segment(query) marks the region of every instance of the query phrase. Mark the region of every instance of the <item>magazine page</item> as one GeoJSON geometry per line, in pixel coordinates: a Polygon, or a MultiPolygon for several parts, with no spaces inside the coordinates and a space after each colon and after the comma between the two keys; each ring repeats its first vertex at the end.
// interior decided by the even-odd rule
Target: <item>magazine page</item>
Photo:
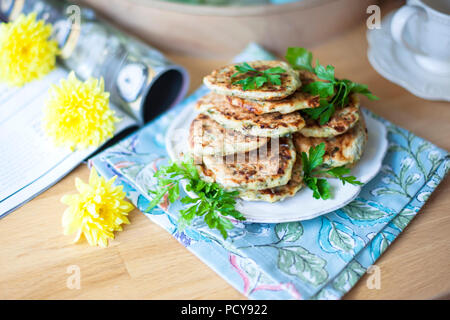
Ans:
{"type": "Polygon", "coordinates": [[[169,61],[157,50],[125,34],[96,17],[95,12],[64,1],[42,0],[0,2],[0,19],[6,22],[14,21],[22,14],[33,14],[52,26],[54,39],[58,42],[60,67],[42,80],[33,82],[19,89],[0,85],[0,107],[2,111],[0,115],[0,217],[51,186],[88,157],[98,152],[103,148],[92,148],[72,152],[66,148],[55,148],[46,138],[41,129],[42,110],[48,88],[72,71],[83,81],[89,78],[104,79],[105,89],[110,95],[110,106],[122,120],[117,124],[115,137],[106,142],[102,147],[107,146],[122,138],[134,128],[147,122],[175,104],[184,96],[188,86],[188,76],[185,69],[169,61]]]}
{"type": "MultiPolygon", "coordinates": [[[[42,129],[42,122],[44,103],[47,96],[47,92],[51,84],[58,83],[61,78],[66,78],[68,73],[64,68],[58,68],[41,80],[33,82],[21,88],[10,88],[4,85],[0,85],[0,138],[0,216],[4,215],[54,184],[73,169],[81,162],[98,149],[93,147],[82,150],[72,151],[68,148],[57,148],[45,135],[42,129]]],[[[109,104],[121,121],[116,124],[116,135],[131,127],[137,127],[137,121],[112,104],[109,104]]]]}

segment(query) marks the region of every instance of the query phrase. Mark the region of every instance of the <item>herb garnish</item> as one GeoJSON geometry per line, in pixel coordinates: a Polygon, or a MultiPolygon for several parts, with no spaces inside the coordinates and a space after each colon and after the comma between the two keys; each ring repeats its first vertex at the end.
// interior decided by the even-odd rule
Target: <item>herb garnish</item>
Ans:
{"type": "Polygon", "coordinates": [[[323,178],[318,178],[317,175],[324,174],[328,174],[336,178],[340,179],[343,184],[348,183],[355,185],[362,185],[364,184],[356,180],[356,177],[352,176],[346,176],[350,171],[350,169],[343,167],[338,167],[327,170],[319,171],[317,169],[323,162],[323,157],[325,153],[325,143],[322,142],[318,145],[309,149],[309,153],[302,152],[302,163],[304,175],[303,179],[305,183],[313,192],[313,196],[316,200],[321,198],[325,200],[330,198],[330,186],[327,180],[323,178]]]}
{"type": "Polygon", "coordinates": [[[301,87],[302,91],[307,92],[313,95],[320,97],[320,106],[316,108],[312,108],[301,110],[314,120],[319,120],[320,125],[326,124],[334,113],[337,107],[343,107],[348,104],[350,93],[359,93],[365,95],[371,100],[378,100],[379,98],[372,94],[368,89],[367,85],[355,83],[347,79],[339,79],[335,78],[335,69],[332,65],[322,66],[317,59],[315,67],[312,66],[312,53],[305,48],[297,47],[292,47],[287,49],[285,58],[294,69],[302,69],[312,72],[318,76],[318,78],[326,81],[316,81],[301,87]]]}
{"type": "Polygon", "coordinates": [[[235,65],[237,72],[232,75],[231,78],[232,79],[241,74],[251,73],[252,75],[240,80],[232,82],[232,84],[238,84],[242,85],[242,90],[253,90],[262,87],[265,83],[269,82],[275,85],[281,85],[280,75],[287,71],[280,67],[269,68],[269,69],[263,71],[259,71],[250,66],[247,62],[245,62],[239,65],[235,65]]]}
{"type": "MultiPolygon", "coordinates": [[[[180,217],[179,226],[181,229],[190,224],[195,216],[201,216],[211,229],[217,229],[225,239],[228,237],[227,230],[232,229],[233,225],[230,220],[223,216],[230,216],[238,220],[245,220],[245,218],[240,212],[235,209],[236,199],[239,193],[236,191],[227,191],[222,188],[216,183],[211,183],[201,180],[195,165],[193,159],[188,159],[179,163],[173,162],[166,166],[162,166],[156,171],[154,175],[157,179],[157,189],[148,191],[153,195],[153,199],[150,203],[146,211],[149,211],[159,204],[166,195],[169,202],[173,204],[180,196],[180,180],[186,180],[186,190],[191,191],[196,193],[197,197],[193,198],[186,196],[181,199],[182,203],[190,206],[185,209],[180,210],[180,217]]],[[[344,176],[350,172],[350,169],[343,167],[334,168],[324,171],[320,171],[316,169],[323,163],[323,157],[325,153],[325,144],[323,143],[309,149],[309,157],[305,152],[301,152],[304,175],[303,179],[308,187],[313,190],[313,197],[317,199],[321,198],[325,200],[331,198],[330,186],[327,180],[316,176],[317,175],[326,173],[341,180],[343,184],[348,183],[355,185],[363,185],[353,176],[344,176]]]]}
{"type": "Polygon", "coordinates": [[[224,238],[227,239],[227,230],[232,229],[233,225],[229,219],[222,216],[230,216],[238,220],[245,220],[242,214],[235,209],[237,191],[232,192],[226,191],[216,183],[209,183],[201,180],[195,165],[193,159],[188,159],[180,163],[173,162],[166,166],[161,166],[154,175],[158,180],[158,186],[157,190],[151,190],[150,193],[153,194],[153,199],[150,203],[147,212],[158,205],[167,193],[170,204],[174,202],[180,197],[180,181],[184,179],[187,181],[186,190],[195,192],[198,197],[194,198],[186,196],[181,199],[181,203],[191,205],[185,209],[180,210],[180,226],[189,225],[195,216],[202,216],[207,225],[212,229],[218,229],[224,238]]]}

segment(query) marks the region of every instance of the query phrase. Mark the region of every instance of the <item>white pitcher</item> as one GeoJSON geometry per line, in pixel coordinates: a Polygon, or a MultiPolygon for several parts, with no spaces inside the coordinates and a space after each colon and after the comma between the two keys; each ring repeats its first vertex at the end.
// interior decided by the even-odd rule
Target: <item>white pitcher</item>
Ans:
{"type": "Polygon", "coordinates": [[[450,74],[450,0],[408,0],[406,5],[402,7],[394,14],[391,25],[391,33],[396,42],[413,52],[415,59],[420,66],[429,71],[437,74],[444,75],[450,74]]]}

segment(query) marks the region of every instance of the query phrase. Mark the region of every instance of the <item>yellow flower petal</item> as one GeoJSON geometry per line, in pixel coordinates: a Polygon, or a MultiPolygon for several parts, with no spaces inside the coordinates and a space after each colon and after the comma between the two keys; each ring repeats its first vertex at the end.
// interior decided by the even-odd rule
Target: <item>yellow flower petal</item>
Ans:
{"type": "Polygon", "coordinates": [[[63,214],[62,223],[65,235],[76,233],[75,242],[84,237],[90,245],[95,245],[105,247],[108,245],[108,239],[114,239],[114,231],[122,231],[122,224],[130,224],[126,215],[135,207],[124,199],[125,193],[123,192],[119,194],[116,191],[117,187],[110,184],[116,177],[107,181],[102,177],[97,175],[96,170],[92,168],[89,179],[89,184],[85,184],[84,182],[77,178],[75,183],[79,194],[73,195],[66,195],[60,200],[69,206],[63,214]]]}
{"type": "Polygon", "coordinates": [[[22,86],[29,82],[42,77],[50,72],[55,66],[56,60],[56,56],[59,52],[57,41],[49,40],[52,33],[52,26],[41,21],[36,21],[36,13],[25,16],[21,14],[15,21],[8,23],[0,23],[0,81],[5,82],[9,85],[14,86],[22,86]]]}
{"type": "MultiPolygon", "coordinates": [[[[78,80],[72,70],[67,79],[62,79],[58,85],[54,85],[50,88],[44,111],[44,130],[48,136],[52,138],[56,146],[67,146],[72,149],[79,148],[86,148],[92,146],[98,146],[113,135],[115,127],[115,123],[119,120],[114,113],[109,107],[109,93],[104,92],[103,78],[99,81],[91,78],[84,82],[78,80]]],[[[91,174],[94,181],[96,174],[91,174]]]]}

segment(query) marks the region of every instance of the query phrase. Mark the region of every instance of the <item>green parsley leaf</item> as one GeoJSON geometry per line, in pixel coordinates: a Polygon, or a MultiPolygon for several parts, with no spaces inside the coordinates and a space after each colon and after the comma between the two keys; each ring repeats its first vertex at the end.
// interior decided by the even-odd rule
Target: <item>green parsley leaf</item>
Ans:
{"type": "Polygon", "coordinates": [[[268,78],[261,76],[259,76],[255,78],[255,83],[258,88],[264,85],[268,80],[268,78]]]}
{"type": "Polygon", "coordinates": [[[233,82],[233,84],[238,84],[242,85],[243,90],[254,90],[256,87],[256,81],[255,77],[250,77],[237,81],[233,82]]]}
{"type": "Polygon", "coordinates": [[[313,197],[316,199],[320,199],[321,197],[317,185],[317,179],[318,178],[314,177],[305,176],[304,179],[303,179],[307,187],[311,189],[313,192],[313,197]]]}
{"type": "Polygon", "coordinates": [[[334,72],[335,74],[335,69],[333,66],[329,65],[325,68],[324,66],[320,65],[318,59],[316,62],[316,66],[314,70],[315,74],[321,79],[331,81],[329,82],[333,82],[335,81],[335,77],[334,72]]]}
{"type": "Polygon", "coordinates": [[[321,105],[316,109],[320,110],[306,109],[301,111],[315,120],[319,120],[320,125],[326,124],[334,113],[337,107],[345,107],[349,101],[349,95],[352,93],[358,93],[366,96],[371,100],[378,100],[378,98],[369,91],[367,85],[355,83],[347,79],[340,80],[335,78],[335,69],[332,65],[322,66],[317,59],[315,67],[312,66],[312,53],[305,48],[297,47],[291,47],[287,49],[285,58],[294,69],[303,69],[312,72],[318,76],[318,78],[325,81],[315,81],[304,86],[300,89],[303,91],[327,100],[327,104],[321,101],[321,105]]]}
{"type": "Polygon", "coordinates": [[[322,98],[327,98],[333,96],[334,92],[334,85],[333,83],[317,81],[308,84],[302,87],[302,91],[307,92],[315,96],[317,96],[317,95],[322,98]]]}
{"type": "Polygon", "coordinates": [[[354,185],[364,185],[361,182],[356,180],[356,177],[352,176],[343,176],[349,173],[350,173],[350,169],[342,166],[343,167],[339,167],[333,168],[327,171],[326,172],[334,177],[340,179],[342,182],[344,186],[346,182],[351,184],[354,185]]]}
{"type": "Polygon", "coordinates": [[[310,188],[313,192],[313,197],[316,199],[321,199],[325,200],[330,198],[331,196],[330,186],[327,180],[323,178],[318,178],[317,175],[327,173],[336,178],[340,179],[343,184],[348,183],[355,185],[362,185],[362,183],[356,180],[356,177],[352,176],[346,176],[350,171],[350,169],[343,167],[334,168],[324,171],[319,171],[317,170],[323,162],[323,158],[325,154],[325,143],[320,143],[320,144],[310,148],[308,154],[302,152],[303,179],[308,188],[310,188]]]}
{"type": "Polygon", "coordinates": [[[287,71],[280,67],[275,67],[267,69],[263,71],[259,71],[250,66],[248,63],[245,62],[240,65],[234,65],[237,72],[232,75],[230,79],[233,79],[239,75],[247,73],[251,74],[247,77],[237,81],[232,82],[232,84],[241,84],[243,91],[249,90],[253,90],[261,87],[266,83],[270,83],[276,85],[281,85],[281,80],[280,75],[287,71]]]}
{"type": "Polygon", "coordinates": [[[276,75],[268,74],[266,75],[268,80],[269,80],[269,82],[275,85],[281,85],[281,82],[280,75],[276,75]]]}
{"type": "Polygon", "coordinates": [[[313,72],[314,70],[312,66],[312,53],[307,50],[307,49],[299,47],[292,47],[288,48],[286,53],[285,58],[291,66],[295,69],[304,69],[313,72]]]}
{"type": "Polygon", "coordinates": [[[310,147],[308,154],[309,169],[309,173],[310,172],[319,166],[323,163],[323,157],[325,153],[325,145],[326,144],[322,143],[314,147],[310,147]]]}
{"type": "Polygon", "coordinates": [[[308,177],[304,178],[305,183],[313,192],[313,197],[316,199],[321,199],[325,200],[330,198],[331,194],[330,193],[330,187],[328,181],[325,179],[320,179],[316,177],[308,177]]]}
{"type": "Polygon", "coordinates": [[[321,125],[325,125],[329,120],[334,113],[335,112],[335,108],[333,104],[329,103],[326,108],[321,114],[319,118],[319,124],[321,125]]]}
{"type": "Polygon", "coordinates": [[[257,72],[257,70],[253,68],[246,62],[245,62],[240,65],[236,65],[235,67],[237,71],[236,73],[232,75],[232,79],[233,78],[238,75],[242,73],[245,73],[253,71],[253,72],[257,72]]]}
{"type": "Polygon", "coordinates": [[[282,68],[278,66],[276,67],[270,68],[263,71],[264,74],[280,74],[285,72],[287,71],[282,68]]]}
{"type": "Polygon", "coordinates": [[[328,102],[327,100],[322,99],[320,102],[320,106],[315,108],[310,108],[302,110],[303,113],[307,115],[311,118],[315,120],[319,120],[319,124],[322,125],[326,124],[334,113],[335,112],[335,108],[333,104],[328,102]]]}
{"type": "Polygon", "coordinates": [[[181,199],[182,203],[189,206],[187,208],[180,210],[180,218],[179,225],[180,229],[190,224],[195,217],[202,217],[207,225],[211,228],[219,230],[222,236],[226,239],[228,235],[226,230],[233,229],[233,224],[224,216],[229,216],[239,220],[245,220],[242,214],[235,209],[237,192],[230,192],[223,189],[216,183],[209,183],[200,179],[198,172],[194,164],[193,159],[188,159],[180,163],[173,162],[168,165],[160,167],[154,175],[159,180],[157,181],[158,189],[148,191],[154,196],[148,207],[147,212],[159,204],[166,195],[169,202],[173,204],[180,196],[180,180],[186,180],[186,190],[195,192],[198,197],[194,198],[186,196],[181,199]]]}
{"type": "Polygon", "coordinates": [[[379,100],[379,98],[371,93],[368,89],[368,86],[364,84],[360,84],[351,82],[350,91],[356,93],[358,93],[364,95],[371,100],[379,100]]]}
{"type": "Polygon", "coordinates": [[[329,182],[325,179],[322,178],[317,180],[317,186],[320,196],[323,200],[327,200],[328,199],[331,197],[330,187],[329,182]]]}

